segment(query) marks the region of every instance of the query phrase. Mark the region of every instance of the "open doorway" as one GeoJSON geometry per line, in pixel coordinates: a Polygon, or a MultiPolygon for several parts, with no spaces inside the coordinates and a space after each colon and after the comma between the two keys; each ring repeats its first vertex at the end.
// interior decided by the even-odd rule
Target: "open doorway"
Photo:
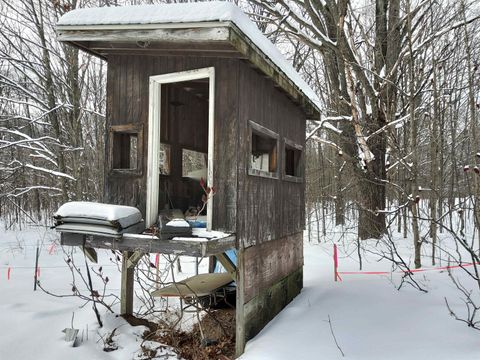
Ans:
{"type": "MultiPolygon", "coordinates": [[[[164,209],[177,209],[185,213],[198,211],[203,205],[202,197],[204,193],[201,184],[201,178],[208,184],[213,184],[213,130],[214,121],[213,117],[214,101],[214,68],[208,68],[184,72],[174,73],[150,77],[148,153],[147,186],[147,198],[146,225],[150,226],[156,222],[160,211],[164,209]]],[[[200,215],[206,216],[207,228],[211,230],[212,218],[212,199],[200,215]]]]}

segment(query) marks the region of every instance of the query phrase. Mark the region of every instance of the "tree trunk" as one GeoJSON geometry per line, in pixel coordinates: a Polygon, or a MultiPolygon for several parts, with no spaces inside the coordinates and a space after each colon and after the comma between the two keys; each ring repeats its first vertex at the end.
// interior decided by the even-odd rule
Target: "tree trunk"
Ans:
{"type": "Polygon", "coordinates": [[[342,160],[339,160],[339,158],[337,155],[335,163],[338,170],[337,174],[335,177],[335,201],[334,199],[335,207],[335,225],[345,225],[345,201],[343,192],[342,187],[342,160]]]}
{"type": "Polygon", "coordinates": [[[362,204],[359,210],[358,231],[358,235],[362,240],[370,238],[379,238],[385,234],[386,230],[385,219],[385,215],[383,212],[379,213],[375,210],[383,210],[385,207],[385,186],[376,184],[374,180],[371,181],[365,180],[361,183],[360,187],[362,194],[362,204]]]}
{"type": "MultiPolygon", "coordinates": [[[[477,161],[477,152],[479,151],[477,137],[477,128],[476,109],[474,76],[470,36],[469,36],[467,29],[466,23],[463,27],[464,33],[464,38],[466,50],[466,55],[468,87],[468,105],[470,125],[470,157],[472,165],[475,165],[477,161]]],[[[473,181],[471,193],[473,198],[474,218],[474,223],[477,234],[479,250],[480,252],[480,183],[477,174],[473,173],[473,181]]],[[[465,1],[461,1],[463,21],[466,22],[465,1]]]]}
{"type": "Polygon", "coordinates": [[[415,116],[416,103],[415,80],[415,58],[413,57],[412,30],[410,7],[410,0],[407,0],[407,12],[408,16],[407,20],[408,38],[408,44],[410,52],[409,67],[409,113],[411,133],[412,166],[411,172],[412,184],[412,194],[413,200],[411,203],[413,240],[414,244],[414,260],[415,268],[421,268],[421,243],[418,220],[418,203],[420,199],[418,183],[418,155],[419,155],[417,147],[419,120],[415,116]]]}
{"type": "MultiPolygon", "coordinates": [[[[384,134],[380,134],[373,137],[369,140],[369,148],[375,159],[367,165],[367,169],[360,181],[360,196],[361,206],[359,210],[359,214],[358,235],[362,240],[370,238],[379,238],[385,234],[386,230],[385,214],[384,212],[386,204],[386,169],[385,165],[386,143],[384,134]]],[[[375,120],[371,119],[377,130],[385,125],[385,120],[383,114],[379,113],[375,120]]]]}

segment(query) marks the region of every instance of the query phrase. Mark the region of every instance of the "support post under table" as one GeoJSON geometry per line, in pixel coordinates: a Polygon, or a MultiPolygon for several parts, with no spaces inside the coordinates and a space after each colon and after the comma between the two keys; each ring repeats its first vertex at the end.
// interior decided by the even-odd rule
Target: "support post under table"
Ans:
{"type": "Polygon", "coordinates": [[[121,286],[121,315],[132,315],[133,311],[133,305],[134,283],[134,266],[129,266],[129,259],[133,252],[124,250],[122,260],[121,286]]]}

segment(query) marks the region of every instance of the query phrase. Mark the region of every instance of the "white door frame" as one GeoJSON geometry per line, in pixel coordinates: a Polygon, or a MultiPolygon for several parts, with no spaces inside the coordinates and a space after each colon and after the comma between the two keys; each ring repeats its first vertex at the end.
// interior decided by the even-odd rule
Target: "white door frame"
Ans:
{"type": "MultiPolygon", "coordinates": [[[[159,167],[161,108],[161,86],[164,84],[209,78],[209,84],[208,131],[208,149],[207,182],[209,186],[213,186],[213,167],[214,145],[214,128],[215,82],[215,74],[214,67],[210,67],[186,71],[171,73],[160,75],[150,76],[149,81],[149,109],[148,132],[147,175],[146,214],[145,225],[148,227],[157,222],[158,214],[159,180],[159,167]]],[[[212,226],[213,210],[212,197],[207,204],[207,229],[211,230],[212,226]]]]}

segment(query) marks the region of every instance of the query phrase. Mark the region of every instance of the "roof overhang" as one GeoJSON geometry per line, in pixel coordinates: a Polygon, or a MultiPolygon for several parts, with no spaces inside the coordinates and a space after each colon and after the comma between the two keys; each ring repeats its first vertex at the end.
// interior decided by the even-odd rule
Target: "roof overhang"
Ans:
{"type": "Polygon", "coordinates": [[[100,25],[57,25],[57,32],[59,41],[68,43],[101,58],[108,60],[108,56],[117,54],[166,56],[179,55],[189,55],[242,58],[247,60],[255,67],[274,81],[275,85],[287,93],[290,98],[304,109],[308,119],[318,120],[320,112],[318,106],[267,56],[233,23],[228,21],[215,21],[213,22],[176,23],[100,25]]]}

